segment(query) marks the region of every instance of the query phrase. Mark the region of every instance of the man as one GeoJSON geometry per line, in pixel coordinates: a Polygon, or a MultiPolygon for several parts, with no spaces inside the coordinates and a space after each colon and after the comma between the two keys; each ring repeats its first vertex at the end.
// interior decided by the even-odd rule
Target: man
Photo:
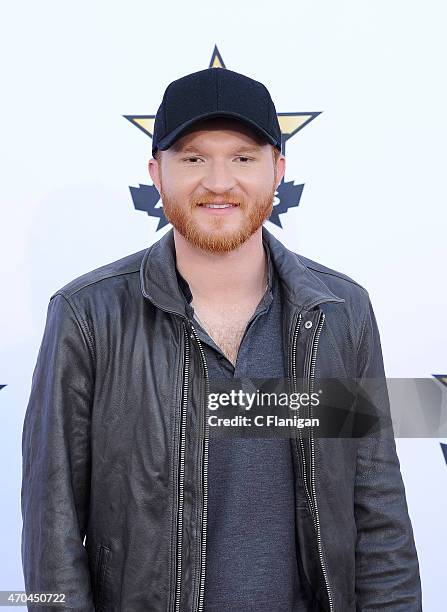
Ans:
{"type": "MultiPolygon", "coordinates": [[[[285,162],[275,107],[265,85],[226,69],[206,69],[174,81],[167,88],[156,117],[149,172],[162,197],[164,212],[174,227],[152,246],[76,278],[51,296],[23,429],[22,552],[26,590],[64,593],[67,609],[119,611],[323,611],[338,612],[383,610],[408,612],[422,610],[418,563],[394,439],[385,429],[375,436],[352,438],[302,436],[263,438],[211,437],[206,403],[213,381],[258,378],[303,379],[312,391],[315,378],[342,377],[385,381],[378,328],[367,291],[347,276],[290,251],[262,226],[271,214],[275,191],[284,174],[285,162]]],[[[390,416],[383,384],[373,396],[381,413],[390,416]]]]}

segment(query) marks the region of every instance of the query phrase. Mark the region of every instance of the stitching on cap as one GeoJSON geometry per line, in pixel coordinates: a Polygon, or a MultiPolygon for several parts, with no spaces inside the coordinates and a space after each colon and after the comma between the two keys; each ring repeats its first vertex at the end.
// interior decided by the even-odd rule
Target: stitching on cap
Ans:
{"type": "Polygon", "coordinates": [[[263,89],[264,89],[266,94],[265,101],[265,102],[267,105],[268,116],[267,121],[267,125],[270,125],[271,112],[271,106],[269,102],[269,95],[270,95],[266,87],[263,84],[263,89]]]}
{"type": "Polygon", "coordinates": [[[266,89],[267,97],[266,99],[268,111],[268,117],[267,122],[269,126],[270,124],[270,116],[271,106],[268,99],[268,93],[266,89]]]}
{"type": "Polygon", "coordinates": [[[163,129],[164,135],[165,135],[168,129],[167,126],[167,99],[169,90],[172,84],[172,82],[167,88],[165,92],[164,99],[165,97],[164,104],[164,114],[163,112],[164,118],[164,124],[163,129]]]}
{"type": "Polygon", "coordinates": [[[218,82],[218,78],[217,71],[220,69],[212,69],[217,73],[215,75],[216,91],[217,110],[220,110],[219,103],[219,99],[218,82]]]}

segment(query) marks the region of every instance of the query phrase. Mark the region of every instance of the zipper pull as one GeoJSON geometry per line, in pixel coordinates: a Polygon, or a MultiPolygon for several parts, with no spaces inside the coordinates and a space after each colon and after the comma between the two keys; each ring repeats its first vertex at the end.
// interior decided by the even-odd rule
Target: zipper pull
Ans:
{"type": "Polygon", "coordinates": [[[193,325],[192,320],[188,317],[187,321],[187,325],[188,331],[190,338],[194,340],[195,338],[194,331],[195,329],[193,325]]]}

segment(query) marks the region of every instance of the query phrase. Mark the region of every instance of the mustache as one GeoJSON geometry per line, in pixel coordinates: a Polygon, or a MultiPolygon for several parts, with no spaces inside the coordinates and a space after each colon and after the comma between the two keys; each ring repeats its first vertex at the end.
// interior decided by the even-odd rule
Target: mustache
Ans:
{"type": "Polygon", "coordinates": [[[245,199],[242,197],[230,192],[227,192],[218,196],[210,194],[206,194],[199,196],[194,197],[191,201],[191,206],[197,206],[201,204],[225,203],[236,204],[242,206],[245,204],[245,199]]]}

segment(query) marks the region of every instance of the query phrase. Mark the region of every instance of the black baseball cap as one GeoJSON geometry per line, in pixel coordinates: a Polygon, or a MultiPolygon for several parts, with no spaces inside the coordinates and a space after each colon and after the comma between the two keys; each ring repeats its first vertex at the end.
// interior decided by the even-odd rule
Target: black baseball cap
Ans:
{"type": "Polygon", "coordinates": [[[269,92],[263,84],[242,74],[223,68],[209,68],[182,77],[170,83],[164,93],[162,102],[156,114],[152,142],[152,155],[158,150],[166,150],[198,121],[213,117],[231,117],[239,120],[250,126],[254,131],[281,151],[281,132],[275,107],[269,92]]]}

